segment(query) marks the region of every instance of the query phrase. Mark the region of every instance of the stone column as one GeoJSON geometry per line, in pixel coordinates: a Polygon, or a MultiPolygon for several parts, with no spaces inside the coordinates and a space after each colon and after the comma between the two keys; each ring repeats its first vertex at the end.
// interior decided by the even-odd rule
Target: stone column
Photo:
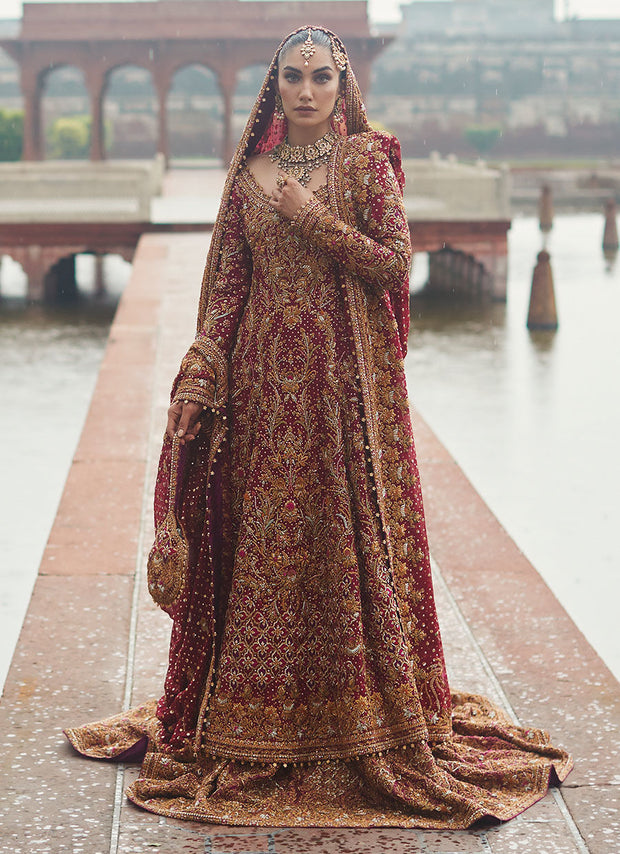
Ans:
{"type": "Polygon", "coordinates": [[[166,167],[168,166],[170,155],[170,151],[168,131],[168,125],[167,106],[170,81],[167,75],[166,78],[159,77],[154,80],[157,94],[158,104],[158,134],[157,151],[164,156],[166,167]]]}
{"type": "Polygon", "coordinates": [[[552,189],[550,185],[544,184],[541,189],[538,205],[539,225],[541,232],[546,235],[552,230],[554,214],[552,189]]]}
{"type": "Polygon", "coordinates": [[[24,247],[22,257],[18,259],[28,279],[27,292],[28,300],[32,302],[40,302],[44,300],[45,294],[45,275],[48,269],[47,260],[44,256],[44,252],[42,247],[37,245],[32,245],[24,247]]]}
{"type": "Polygon", "coordinates": [[[557,330],[558,322],[554,290],[554,284],[549,254],[545,249],[538,254],[537,261],[533,274],[527,323],[528,330],[557,330]]]}
{"type": "Polygon", "coordinates": [[[76,300],[78,295],[78,290],[76,276],[75,254],[72,254],[61,258],[50,268],[45,279],[49,279],[49,292],[45,295],[50,299],[65,302],[70,302],[76,300]]]}
{"type": "Polygon", "coordinates": [[[91,128],[90,161],[101,161],[105,159],[104,129],[103,108],[103,102],[105,87],[105,79],[102,74],[98,73],[89,75],[87,82],[89,90],[91,102],[91,128]]]}
{"type": "Polygon", "coordinates": [[[222,156],[225,166],[228,166],[234,154],[234,146],[232,136],[233,100],[236,82],[236,70],[229,68],[221,70],[218,74],[218,80],[222,94],[223,102],[223,131],[222,156]]]}
{"type": "Polygon", "coordinates": [[[42,85],[38,74],[22,66],[21,73],[21,86],[24,103],[24,130],[22,160],[29,161],[39,161],[43,159],[41,132],[41,113],[42,85]]]}
{"type": "Polygon", "coordinates": [[[95,253],[94,256],[95,273],[94,278],[94,292],[96,297],[102,297],[106,291],[106,286],[104,268],[104,256],[99,253],[95,253]]]}
{"type": "Polygon", "coordinates": [[[618,232],[616,218],[616,205],[614,197],[608,199],[605,205],[605,223],[603,241],[603,248],[604,252],[617,252],[620,246],[618,236],[618,232]]]}

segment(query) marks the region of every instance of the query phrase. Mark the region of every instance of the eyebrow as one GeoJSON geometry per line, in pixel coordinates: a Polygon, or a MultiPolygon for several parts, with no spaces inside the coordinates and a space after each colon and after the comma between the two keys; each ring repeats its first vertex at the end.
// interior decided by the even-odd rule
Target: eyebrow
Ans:
{"type": "MultiPolygon", "coordinates": [[[[311,73],[315,74],[320,72],[329,71],[333,71],[332,67],[328,65],[317,69],[316,69],[311,73]]],[[[283,70],[289,70],[293,71],[300,72],[300,69],[293,66],[286,65],[283,70]]]]}

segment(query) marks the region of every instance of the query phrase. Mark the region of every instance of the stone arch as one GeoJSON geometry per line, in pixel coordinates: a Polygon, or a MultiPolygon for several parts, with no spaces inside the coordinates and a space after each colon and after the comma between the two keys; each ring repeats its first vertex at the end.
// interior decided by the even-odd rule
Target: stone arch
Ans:
{"type": "Polygon", "coordinates": [[[78,287],[79,294],[91,298],[109,297],[114,302],[118,301],[126,285],[130,275],[132,260],[127,254],[114,247],[103,249],[85,245],[75,255],[75,276],[78,287]]]}
{"type": "Polygon", "coordinates": [[[101,91],[101,103],[102,125],[109,129],[109,140],[104,132],[102,142],[102,151],[104,156],[123,158],[148,158],[154,156],[158,149],[158,137],[159,105],[156,86],[151,69],[143,64],[129,60],[117,63],[106,70],[101,91]]]}
{"type": "Polygon", "coordinates": [[[76,299],[82,293],[98,296],[110,291],[113,299],[118,299],[128,280],[133,259],[133,250],[123,246],[96,247],[92,244],[79,242],[73,245],[14,245],[0,246],[0,283],[2,279],[7,258],[21,267],[23,275],[23,296],[34,302],[68,302],[76,299]],[[111,265],[113,269],[114,282],[106,281],[106,269],[111,265]],[[84,256],[93,256],[91,262],[84,256]]]}
{"type": "Polygon", "coordinates": [[[2,251],[20,265],[27,279],[27,286],[26,295],[29,300],[36,301],[53,300],[58,294],[63,282],[62,289],[68,294],[73,295],[75,290],[74,271],[71,260],[80,249],[79,247],[57,247],[30,244],[25,246],[17,246],[5,247],[2,251]]]}
{"type": "Polygon", "coordinates": [[[220,87],[216,71],[203,62],[193,62],[176,66],[172,71],[165,105],[168,135],[167,145],[169,157],[219,157],[222,150],[224,106],[220,87]]]}
{"type": "Polygon", "coordinates": [[[436,293],[456,294],[469,297],[480,298],[492,292],[492,277],[484,262],[468,252],[445,244],[440,250],[429,253],[427,291],[436,293]]]}
{"type": "Polygon", "coordinates": [[[44,69],[39,75],[40,95],[40,145],[44,159],[85,159],[89,157],[90,138],[90,113],[89,94],[86,75],[81,67],[72,63],[58,63],[44,69]],[[61,140],[56,140],[56,147],[50,137],[50,132],[56,119],[75,117],[83,117],[86,126],[84,144],[80,146],[78,137],[73,142],[73,146],[68,139],[64,145],[59,145],[61,140]]]}

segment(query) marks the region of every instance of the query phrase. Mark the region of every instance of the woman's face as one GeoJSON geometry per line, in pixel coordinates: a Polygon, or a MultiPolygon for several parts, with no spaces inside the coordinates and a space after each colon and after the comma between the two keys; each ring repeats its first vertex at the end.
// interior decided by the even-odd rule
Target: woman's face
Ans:
{"type": "Polygon", "coordinates": [[[278,87],[282,100],[283,110],[289,125],[289,134],[292,127],[305,133],[313,131],[317,139],[331,128],[331,118],[340,88],[340,75],[335,65],[329,48],[325,46],[315,46],[315,51],[307,63],[301,53],[301,44],[291,48],[280,57],[278,68],[278,87]]]}

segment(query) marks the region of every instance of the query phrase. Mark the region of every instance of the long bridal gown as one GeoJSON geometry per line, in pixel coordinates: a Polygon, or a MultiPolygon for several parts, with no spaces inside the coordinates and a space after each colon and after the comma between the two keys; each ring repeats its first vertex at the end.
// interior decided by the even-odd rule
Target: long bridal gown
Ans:
{"type": "Polygon", "coordinates": [[[154,701],[110,719],[66,731],[77,751],[100,758],[126,759],[149,742],[139,779],[127,790],[131,800],[149,810],[173,817],[233,824],[463,828],[484,817],[511,818],[542,797],[551,779],[563,779],[572,766],[567,753],[552,746],[544,731],[516,727],[484,697],[449,693],[435,609],[421,495],[412,439],[397,322],[390,306],[389,292],[406,278],[410,252],[408,228],[385,134],[364,133],[339,142],[328,171],[328,182],[291,223],[279,217],[247,167],[238,173],[228,206],[220,269],[209,303],[199,348],[183,362],[179,388],[203,388],[226,416],[217,445],[207,430],[189,447],[181,517],[191,539],[196,567],[189,590],[175,614],[166,691],[156,710],[154,701]],[[342,220],[342,204],[352,212],[353,223],[342,220]]]}

